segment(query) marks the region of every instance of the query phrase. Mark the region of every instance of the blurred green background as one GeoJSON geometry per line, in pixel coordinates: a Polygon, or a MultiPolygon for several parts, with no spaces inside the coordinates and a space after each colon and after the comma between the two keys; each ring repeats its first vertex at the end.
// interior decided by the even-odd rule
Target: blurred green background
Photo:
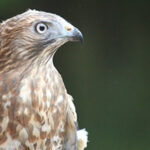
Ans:
{"type": "Polygon", "coordinates": [[[23,12],[29,8],[51,12],[58,14],[62,16],[80,29],[84,35],[85,42],[82,46],[78,43],[68,43],[61,47],[54,57],[55,64],[62,75],[69,93],[74,97],[78,115],[79,124],[80,128],[86,128],[89,132],[89,142],[87,150],[150,150],[150,1],[134,1],[88,0],[14,0],[0,0],[0,19],[3,20],[23,12]]]}

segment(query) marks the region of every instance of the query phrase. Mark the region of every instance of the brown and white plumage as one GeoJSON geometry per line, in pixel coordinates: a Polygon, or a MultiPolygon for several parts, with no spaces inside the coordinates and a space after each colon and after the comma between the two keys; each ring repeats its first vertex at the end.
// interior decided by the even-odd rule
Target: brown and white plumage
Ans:
{"type": "Polygon", "coordinates": [[[77,131],[77,118],[75,109],[72,98],[67,92],[61,76],[53,65],[53,55],[60,46],[69,41],[82,40],[82,35],[78,29],[59,16],[52,14],[34,10],[30,10],[22,14],[9,19],[0,24],[0,150],[44,150],[82,150],[86,147],[87,139],[87,132],[84,130],[77,131]]]}

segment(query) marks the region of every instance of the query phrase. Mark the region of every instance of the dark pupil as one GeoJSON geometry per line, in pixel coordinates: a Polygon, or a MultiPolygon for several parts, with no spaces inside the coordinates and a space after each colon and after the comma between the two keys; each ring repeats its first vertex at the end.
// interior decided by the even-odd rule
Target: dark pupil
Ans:
{"type": "Polygon", "coordinates": [[[41,30],[39,31],[44,31],[45,30],[45,26],[43,26],[41,25],[39,29],[41,30]]]}

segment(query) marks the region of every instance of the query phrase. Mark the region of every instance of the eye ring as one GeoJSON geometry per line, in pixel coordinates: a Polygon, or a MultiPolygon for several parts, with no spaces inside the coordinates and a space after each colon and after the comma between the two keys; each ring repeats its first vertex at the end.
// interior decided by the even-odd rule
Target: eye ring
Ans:
{"type": "Polygon", "coordinates": [[[42,23],[38,23],[36,26],[36,31],[40,34],[44,34],[47,30],[48,28],[46,24],[42,23]]]}

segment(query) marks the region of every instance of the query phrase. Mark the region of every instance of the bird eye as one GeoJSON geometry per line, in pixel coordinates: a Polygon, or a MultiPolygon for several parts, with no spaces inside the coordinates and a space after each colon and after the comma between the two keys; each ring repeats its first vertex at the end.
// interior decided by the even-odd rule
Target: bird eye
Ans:
{"type": "Polygon", "coordinates": [[[36,25],[36,31],[41,34],[42,34],[46,32],[48,28],[47,25],[44,24],[44,23],[40,23],[36,25]]]}

